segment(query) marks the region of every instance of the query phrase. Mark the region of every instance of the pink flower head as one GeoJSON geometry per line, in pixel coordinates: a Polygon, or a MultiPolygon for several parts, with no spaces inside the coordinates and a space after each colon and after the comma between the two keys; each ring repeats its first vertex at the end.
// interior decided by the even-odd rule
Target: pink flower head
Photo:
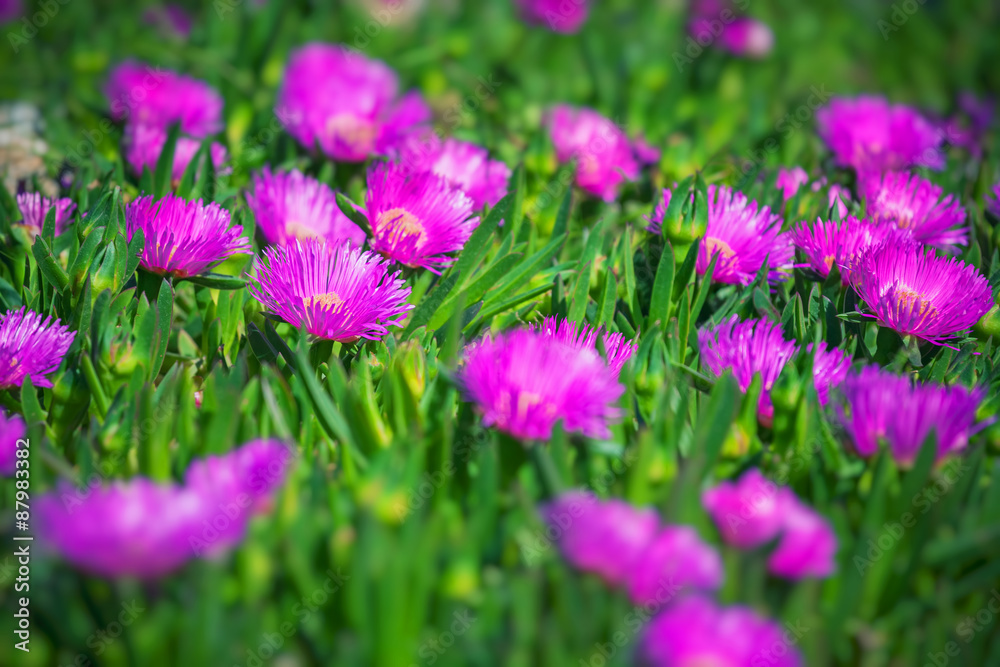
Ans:
{"type": "Polygon", "coordinates": [[[250,292],[260,303],[295,327],[305,326],[309,333],[320,338],[350,343],[362,338],[376,341],[388,334],[388,326],[402,326],[402,318],[414,307],[406,302],[411,290],[396,273],[389,274],[389,264],[373,253],[345,244],[329,244],[316,238],[264,250],[264,258],[256,261],[256,275],[249,284],[250,292]]]}
{"type": "Polygon", "coordinates": [[[590,109],[584,108],[577,109],[566,105],[556,105],[547,111],[543,123],[547,127],[559,161],[565,163],[576,160],[576,184],[582,189],[606,201],[612,201],[617,197],[621,184],[625,181],[635,181],[639,175],[639,166],[634,157],[632,145],[625,133],[609,119],[590,109]]]}
{"type": "MultiPolygon", "coordinates": [[[[153,173],[168,138],[168,129],[150,124],[128,124],[125,129],[123,142],[126,160],[137,175],[141,175],[144,168],[153,173]]],[[[175,147],[171,176],[172,182],[176,184],[181,180],[186,169],[201,147],[201,140],[179,135],[175,147]]],[[[224,163],[228,160],[228,153],[222,144],[213,141],[210,148],[210,155],[216,172],[222,171],[224,163]]]]}
{"type": "Polygon", "coordinates": [[[666,604],[682,593],[694,590],[715,591],[723,584],[724,572],[721,557],[715,549],[700,539],[697,532],[691,526],[666,526],[646,546],[628,574],[628,589],[631,600],[635,605],[666,604]]]}
{"type": "Polygon", "coordinates": [[[225,455],[192,464],[186,485],[158,484],[142,477],[81,494],[67,485],[39,498],[36,508],[42,541],[78,568],[105,577],[134,577],[150,579],[162,576],[180,567],[194,556],[216,555],[241,541],[249,520],[285,476],[283,446],[274,442],[256,441],[225,455]]]}
{"type": "Polygon", "coordinates": [[[942,199],[942,189],[917,175],[903,172],[890,172],[879,178],[870,178],[863,184],[868,204],[866,211],[876,225],[891,225],[908,232],[921,243],[949,250],[968,244],[968,229],[965,212],[958,201],[950,194],[942,199]]]}
{"type": "Polygon", "coordinates": [[[292,136],[308,149],[318,145],[327,156],[338,161],[360,162],[377,153],[384,153],[410,132],[430,121],[430,110],[417,92],[399,98],[397,76],[385,63],[368,58],[343,46],[312,42],[292,53],[286,68],[276,107],[276,113],[292,136]]]}
{"type": "Polygon", "coordinates": [[[367,212],[372,231],[371,248],[386,257],[411,268],[421,267],[436,273],[455,260],[447,254],[461,250],[479,223],[479,217],[472,217],[473,201],[461,192],[450,187],[445,180],[431,173],[408,174],[401,165],[391,162],[375,164],[369,169],[367,179],[368,189],[366,198],[367,212]]]}
{"type": "Polygon", "coordinates": [[[806,258],[807,266],[824,278],[828,277],[834,265],[840,270],[842,284],[848,284],[850,277],[849,266],[852,259],[865,249],[891,238],[901,238],[907,234],[889,226],[877,226],[850,216],[839,221],[831,220],[825,221],[820,218],[811,226],[804,221],[791,231],[791,236],[795,246],[806,258]]]}
{"type": "Polygon", "coordinates": [[[771,554],[768,560],[768,568],[770,572],[786,579],[821,578],[829,577],[836,569],[835,558],[838,546],[836,534],[828,520],[790,494],[789,500],[784,504],[781,537],[777,547],[771,554]]]}
{"type": "Polygon", "coordinates": [[[879,324],[904,335],[911,335],[939,345],[971,328],[993,305],[992,293],[988,282],[975,267],[953,258],[938,257],[932,248],[924,249],[913,244],[899,244],[892,241],[869,247],[850,262],[851,285],[866,304],[879,324]]]}
{"type": "Polygon", "coordinates": [[[986,205],[988,210],[998,217],[1000,217],[1000,183],[993,186],[992,195],[993,196],[987,195],[986,200],[986,205]]]}
{"type": "Polygon", "coordinates": [[[851,356],[845,351],[838,348],[828,349],[826,342],[821,342],[816,346],[810,343],[805,350],[809,353],[813,353],[813,372],[814,386],[816,390],[820,406],[827,406],[829,398],[829,391],[842,383],[846,377],[851,365],[851,356]]]}
{"type": "Polygon", "coordinates": [[[794,341],[786,341],[780,324],[765,319],[740,321],[738,315],[733,315],[716,326],[710,326],[698,331],[698,337],[702,366],[717,378],[727,370],[732,372],[741,390],[747,391],[755,374],[760,373],[762,378],[762,392],[759,404],[759,413],[763,419],[768,420],[774,415],[769,393],[787,362],[794,357],[798,350],[794,341]]]}
{"type": "Polygon", "coordinates": [[[398,149],[398,162],[409,171],[415,173],[430,172],[442,178],[453,188],[461,191],[472,200],[474,209],[478,210],[487,204],[494,206],[506,193],[511,171],[504,162],[490,159],[486,149],[471,143],[452,138],[441,140],[435,133],[412,134],[398,149]]]}
{"type": "Polygon", "coordinates": [[[859,175],[876,174],[918,166],[939,169],[944,167],[944,157],[940,150],[941,134],[933,124],[912,108],[901,105],[891,105],[883,97],[863,96],[854,99],[834,98],[829,105],[817,111],[816,117],[820,136],[833,153],[837,163],[845,167],[853,167],[859,175]]]}
{"type": "Polygon", "coordinates": [[[800,167],[797,166],[791,169],[787,169],[783,168],[779,169],[778,175],[775,186],[782,191],[784,200],[787,201],[793,197],[799,191],[800,187],[809,181],[808,173],[800,167]]]}
{"type": "Polygon", "coordinates": [[[141,197],[126,206],[127,237],[130,241],[137,228],[143,231],[145,241],[140,263],[143,268],[155,274],[185,277],[201,274],[235,254],[246,254],[251,252],[250,240],[242,237],[243,226],[230,226],[230,213],[215,203],[189,202],[180,197],[168,194],[156,202],[152,196],[141,197]]]}
{"type": "Polygon", "coordinates": [[[259,230],[269,244],[286,245],[297,239],[319,238],[335,244],[346,240],[355,246],[361,246],[366,238],[365,232],[350,220],[340,209],[336,201],[336,195],[328,186],[295,170],[285,173],[272,173],[266,165],[261,172],[253,175],[252,189],[246,195],[247,202],[254,215],[259,230]]]}
{"type": "Polygon", "coordinates": [[[525,22],[534,25],[544,25],[554,32],[569,34],[577,32],[587,19],[589,8],[589,0],[516,0],[522,17],[525,22]]]}
{"type": "Polygon", "coordinates": [[[708,226],[697,257],[696,270],[699,275],[704,275],[714,254],[717,258],[712,279],[717,282],[733,284],[751,284],[765,261],[776,270],[771,272],[772,279],[779,279],[778,269],[788,268],[794,251],[787,235],[780,234],[781,218],[766,206],[759,207],[755,201],[748,201],[745,195],[724,186],[708,185],[708,226]]]}
{"type": "Polygon", "coordinates": [[[56,206],[55,221],[55,236],[60,236],[71,222],[76,206],[70,198],[51,199],[47,198],[38,193],[23,193],[16,196],[17,204],[22,216],[22,220],[19,224],[23,225],[31,238],[41,234],[46,216],[52,207],[56,206]]]}
{"type": "Polygon", "coordinates": [[[586,492],[573,491],[564,494],[540,509],[542,517],[549,527],[549,534],[555,533],[554,541],[567,561],[577,569],[597,574],[611,585],[623,585],[627,581],[645,548],[651,543],[659,528],[659,518],[651,508],[638,509],[621,500],[614,499],[603,501],[586,492]]]}
{"type": "Polygon", "coordinates": [[[720,48],[734,55],[758,58],[768,55],[774,47],[774,33],[767,24],[749,17],[740,17],[725,24],[715,17],[695,16],[688,25],[689,35],[700,43],[714,43],[720,48]]]}
{"type": "Polygon", "coordinates": [[[866,367],[859,372],[848,376],[843,385],[847,409],[839,409],[841,420],[851,439],[855,450],[860,456],[867,457],[877,454],[880,438],[886,441],[894,458],[904,464],[912,464],[932,429],[937,433],[938,458],[965,449],[969,438],[991,422],[976,422],[976,412],[986,393],[980,388],[969,390],[960,386],[914,383],[907,377],[894,375],[875,367],[866,367]]]}
{"type": "Polygon", "coordinates": [[[782,528],[788,503],[794,500],[794,495],[788,488],[780,488],[762,475],[757,468],[749,469],[736,483],[725,481],[703,493],[702,504],[713,519],[721,535],[727,543],[742,549],[752,549],[763,545],[777,537],[782,528]]]}
{"type": "Polygon", "coordinates": [[[206,83],[171,71],[133,61],[126,61],[113,70],[105,87],[105,93],[110,103],[112,118],[134,124],[148,125],[164,130],[179,122],[181,133],[196,138],[203,138],[221,131],[223,101],[219,93],[206,83]]]}
{"type": "Polygon", "coordinates": [[[45,377],[57,370],[74,339],[74,333],[58,319],[47,317],[23,307],[17,310],[7,311],[0,318],[0,389],[9,389],[22,386],[26,377],[30,378],[34,387],[53,387],[52,383],[45,377]]]}
{"type": "MultiPolygon", "coordinates": [[[[26,426],[22,418],[16,414],[8,416],[4,410],[0,410],[0,475],[9,477],[14,476],[19,458],[17,452],[19,448],[17,442],[25,437],[26,426]]],[[[27,467],[27,459],[20,459],[24,461],[21,467],[27,467]]],[[[25,447],[24,452],[29,451],[25,447]]]]}
{"type": "Polygon", "coordinates": [[[649,143],[644,137],[640,135],[633,140],[632,147],[635,158],[641,165],[654,165],[660,163],[662,156],[662,151],[654,145],[649,143]]]}
{"type": "Polygon", "coordinates": [[[466,398],[478,406],[486,426],[493,426],[515,437],[527,440],[547,440],[551,435],[552,427],[561,419],[567,432],[581,433],[594,438],[610,437],[609,423],[622,414],[616,404],[624,392],[615,372],[594,350],[574,347],[543,333],[524,328],[490,337],[488,336],[468,346],[457,378],[466,398]]]}
{"type": "Polygon", "coordinates": [[[624,334],[618,333],[603,332],[603,327],[592,327],[586,324],[581,327],[575,322],[567,320],[560,320],[554,317],[546,317],[540,327],[532,326],[531,330],[538,330],[545,335],[577,349],[595,350],[597,338],[601,337],[609,367],[618,375],[621,370],[638,348],[638,344],[625,339],[624,334]]]}
{"type": "Polygon", "coordinates": [[[786,632],[780,624],[760,616],[749,608],[740,606],[720,607],[705,597],[697,595],[682,599],[655,616],[642,632],[638,649],[639,663],[651,667],[739,667],[761,665],[772,667],[801,667],[803,661],[800,652],[785,639],[786,632]]]}

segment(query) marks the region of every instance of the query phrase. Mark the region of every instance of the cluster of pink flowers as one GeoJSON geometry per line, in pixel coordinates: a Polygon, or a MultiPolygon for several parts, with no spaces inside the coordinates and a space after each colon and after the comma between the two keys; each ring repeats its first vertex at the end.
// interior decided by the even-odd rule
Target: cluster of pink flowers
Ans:
{"type": "MultiPolygon", "coordinates": [[[[166,142],[170,125],[179,124],[180,131],[175,150],[172,171],[172,180],[179,181],[204,140],[222,130],[222,96],[205,82],[134,61],[127,61],[113,69],[105,88],[113,119],[125,122],[124,146],[126,159],[138,175],[145,169],[153,171],[166,142]]],[[[221,168],[228,155],[220,143],[212,143],[210,150],[210,157],[216,169],[221,168]]]]}

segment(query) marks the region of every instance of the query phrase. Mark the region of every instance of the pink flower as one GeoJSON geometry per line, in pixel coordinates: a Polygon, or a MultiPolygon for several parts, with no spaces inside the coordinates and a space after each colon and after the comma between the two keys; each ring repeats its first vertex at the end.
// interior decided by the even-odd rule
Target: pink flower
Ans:
{"type": "Polygon", "coordinates": [[[609,202],[615,199],[623,182],[636,180],[639,175],[639,167],[634,157],[632,144],[624,133],[611,121],[593,110],[584,108],[578,109],[563,105],[556,105],[548,110],[543,122],[548,130],[556,151],[557,158],[561,163],[576,162],[576,184],[582,189],[609,202]]]}

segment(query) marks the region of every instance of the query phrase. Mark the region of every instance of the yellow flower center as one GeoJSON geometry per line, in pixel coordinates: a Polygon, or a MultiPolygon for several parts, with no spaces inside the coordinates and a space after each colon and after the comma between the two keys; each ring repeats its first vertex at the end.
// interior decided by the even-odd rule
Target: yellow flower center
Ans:
{"type": "Polygon", "coordinates": [[[728,660],[724,660],[712,655],[698,655],[687,659],[679,663],[679,667],[732,667],[728,660]]]}
{"type": "Polygon", "coordinates": [[[925,300],[924,296],[906,286],[903,286],[896,289],[895,294],[898,311],[901,312],[905,310],[923,319],[936,315],[937,311],[929,301],[925,300]]]}
{"type": "Polygon", "coordinates": [[[343,303],[343,300],[334,290],[326,293],[304,297],[302,302],[306,308],[317,306],[324,309],[329,308],[334,308],[343,303]]]}
{"type": "Polygon", "coordinates": [[[719,255],[721,261],[726,261],[734,257],[736,253],[726,242],[714,237],[705,237],[705,247],[709,260],[715,254],[719,255]]]}
{"type": "Polygon", "coordinates": [[[372,123],[350,114],[338,114],[327,119],[326,130],[329,135],[348,145],[355,153],[369,153],[373,150],[377,134],[377,129],[372,123]]]}
{"type": "Polygon", "coordinates": [[[824,257],[824,263],[828,272],[832,270],[832,267],[835,261],[835,255],[828,255],[824,257]]]}
{"type": "Polygon", "coordinates": [[[285,227],[286,233],[290,236],[303,240],[314,238],[320,238],[320,235],[312,228],[296,220],[290,220],[286,222],[285,227]]]}
{"type": "Polygon", "coordinates": [[[426,231],[420,220],[411,213],[401,208],[393,208],[381,213],[375,221],[374,229],[375,233],[380,233],[390,232],[399,239],[405,238],[416,237],[418,247],[426,240],[426,231]]]}

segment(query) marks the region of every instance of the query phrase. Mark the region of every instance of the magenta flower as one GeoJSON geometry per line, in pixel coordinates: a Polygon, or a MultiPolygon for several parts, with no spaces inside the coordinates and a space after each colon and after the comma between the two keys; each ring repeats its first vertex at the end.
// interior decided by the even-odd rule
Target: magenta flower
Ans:
{"type": "Polygon", "coordinates": [[[255,299],[294,327],[305,327],[309,333],[320,338],[348,343],[360,339],[376,340],[388,335],[388,326],[401,326],[406,313],[414,307],[406,302],[411,290],[396,273],[389,274],[389,264],[371,252],[352,247],[348,244],[329,244],[317,238],[264,250],[264,258],[256,261],[256,277],[252,277],[248,288],[255,299]]]}
{"type": "Polygon", "coordinates": [[[885,98],[871,96],[863,96],[855,99],[834,98],[829,105],[816,112],[819,135],[834,154],[834,158],[839,165],[854,168],[859,175],[876,174],[907,169],[916,165],[940,170],[944,165],[944,157],[940,150],[941,134],[933,124],[914,109],[901,105],[890,105],[885,98]]]}
{"type": "Polygon", "coordinates": [[[738,315],[733,315],[716,326],[710,326],[698,331],[698,340],[701,353],[702,366],[714,376],[719,377],[726,371],[731,371],[741,390],[746,392],[756,374],[760,372],[762,380],[762,392],[759,403],[759,414],[766,423],[773,417],[773,408],[770,397],[770,391],[787,362],[793,358],[798,350],[794,341],[786,341],[780,324],[765,319],[740,321],[738,315]]]}
{"type": "Polygon", "coordinates": [[[203,138],[221,131],[223,101],[219,93],[205,82],[134,61],[126,61],[113,70],[105,87],[105,92],[110,104],[112,117],[116,120],[136,124],[146,125],[165,130],[174,123],[179,123],[181,133],[196,138],[203,138]]]}
{"type": "Polygon", "coordinates": [[[525,22],[532,25],[546,25],[551,31],[568,34],[574,33],[580,30],[588,15],[590,0],[516,0],[522,17],[525,22]]]}
{"type": "Polygon", "coordinates": [[[829,399],[829,391],[842,383],[846,377],[851,365],[851,355],[839,348],[827,349],[826,342],[820,342],[818,346],[811,344],[807,346],[806,351],[814,354],[813,365],[813,374],[814,384],[818,397],[818,401],[821,406],[826,406],[829,399]]]}
{"type": "Polygon", "coordinates": [[[547,127],[559,161],[563,163],[576,161],[576,183],[578,187],[606,201],[612,201],[617,197],[621,184],[625,181],[635,181],[639,175],[639,166],[633,154],[633,147],[628,138],[616,124],[593,110],[585,108],[579,109],[564,105],[555,105],[547,111],[543,123],[547,127]]]}
{"type": "Polygon", "coordinates": [[[933,428],[937,435],[938,458],[964,449],[972,436],[991,422],[976,422],[976,412],[986,393],[980,388],[969,390],[960,386],[947,387],[942,385],[914,383],[907,377],[894,375],[874,367],[866,367],[859,372],[848,376],[843,385],[847,409],[839,408],[841,420],[851,439],[855,450],[862,458],[877,454],[880,439],[885,439],[894,458],[906,466],[912,463],[933,428]]]}
{"type": "MultiPolygon", "coordinates": [[[[153,173],[167,139],[168,131],[164,127],[148,124],[128,124],[125,129],[123,142],[126,160],[137,175],[141,175],[144,168],[153,173]]],[[[186,169],[201,147],[202,141],[179,135],[175,147],[171,176],[174,185],[181,180],[186,169]]],[[[214,168],[218,172],[223,171],[223,166],[228,159],[228,153],[222,144],[213,141],[210,148],[210,154],[214,168]]]]}
{"type": "Polygon", "coordinates": [[[804,220],[790,232],[795,246],[806,258],[808,267],[825,279],[829,276],[833,266],[837,266],[840,272],[842,283],[848,285],[850,278],[849,263],[863,250],[891,238],[899,238],[909,235],[889,226],[877,226],[850,216],[839,221],[833,220],[825,221],[820,218],[810,227],[804,220]]]}
{"type": "Polygon", "coordinates": [[[560,320],[554,317],[545,317],[540,328],[532,325],[531,330],[537,330],[552,338],[577,349],[595,350],[597,338],[601,337],[609,367],[618,375],[621,370],[638,348],[638,344],[625,339],[624,335],[620,333],[603,332],[603,327],[593,327],[585,324],[581,327],[575,322],[567,320],[560,320]]]}
{"type": "Polygon", "coordinates": [[[828,520],[790,494],[789,500],[784,504],[781,537],[777,546],[768,559],[768,568],[770,572],[786,579],[825,578],[833,574],[836,568],[835,558],[838,547],[836,533],[828,520]]]}
{"type": "Polygon", "coordinates": [[[628,574],[628,589],[631,600],[635,605],[665,604],[681,593],[693,590],[713,591],[721,587],[724,577],[724,572],[721,557],[715,549],[700,539],[697,532],[689,526],[665,526],[644,549],[628,574]]]}
{"type": "Polygon", "coordinates": [[[638,509],[621,500],[614,499],[603,501],[586,492],[572,490],[540,508],[542,518],[549,527],[547,533],[557,545],[566,560],[577,569],[596,574],[613,586],[624,585],[632,573],[643,551],[655,537],[659,527],[658,515],[650,508],[638,509]]]}
{"type": "Polygon", "coordinates": [[[903,335],[911,335],[939,345],[969,329],[993,306],[992,293],[988,282],[974,266],[963,263],[956,259],[938,257],[932,248],[923,249],[916,245],[887,242],[864,250],[850,263],[851,285],[873,314],[879,325],[887,327],[903,335]]]}
{"type": "Polygon", "coordinates": [[[868,204],[867,211],[875,225],[891,225],[908,232],[919,242],[948,250],[953,250],[968,243],[968,229],[965,210],[951,194],[941,199],[942,189],[917,175],[899,172],[890,172],[879,178],[868,179],[863,185],[868,204]]]}
{"type": "MultiPolygon", "coordinates": [[[[17,442],[25,437],[26,425],[20,416],[15,414],[8,416],[4,410],[0,410],[0,475],[10,477],[15,475],[18,459],[17,455],[18,447],[17,442]]],[[[27,466],[26,458],[22,468],[27,466]]],[[[25,447],[25,452],[29,451],[25,447]]]]}
{"type": "Polygon", "coordinates": [[[794,500],[794,495],[788,488],[780,488],[762,475],[757,468],[749,469],[736,483],[725,481],[702,494],[702,503],[706,510],[710,514],[725,542],[742,549],[752,549],[763,545],[776,538],[781,531],[788,503],[794,500]]]}
{"type": "Polygon", "coordinates": [[[253,175],[252,189],[246,195],[247,202],[254,215],[259,230],[269,244],[286,245],[297,239],[319,238],[335,244],[346,240],[358,247],[364,244],[367,235],[341,211],[336,201],[335,193],[326,185],[295,170],[285,173],[280,172],[273,174],[266,165],[261,172],[253,175]]]}
{"type": "Polygon", "coordinates": [[[182,38],[186,39],[189,35],[192,27],[192,19],[183,7],[176,4],[170,3],[162,6],[149,8],[143,14],[143,20],[145,24],[163,27],[166,32],[171,32],[182,38]]]}
{"type": "Polygon", "coordinates": [[[701,44],[713,44],[734,55],[758,58],[768,55],[774,47],[774,33],[768,25],[758,20],[747,17],[740,17],[728,23],[719,22],[717,17],[696,16],[689,22],[688,29],[689,35],[701,44]]]}
{"type": "Polygon", "coordinates": [[[250,240],[241,237],[243,226],[230,226],[230,212],[215,203],[189,202],[180,197],[168,194],[156,202],[152,196],[141,197],[126,206],[127,237],[130,241],[137,228],[143,231],[145,241],[140,263],[143,268],[153,273],[184,278],[200,274],[235,254],[247,254],[251,252],[250,240]]]}
{"type": "Polygon", "coordinates": [[[397,150],[399,163],[409,171],[415,173],[430,172],[442,178],[453,188],[460,190],[473,201],[473,208],[477,210],[488,204],[493,207],[506,193],[511,170],[500,160],[490,160],[486,149],[471,143],[449,138],[442,141],[435,133],[411,135],[397,150]]]}
{"type": "Polygon", "coordinates": [[[837,184],[831,184],[828,190],[828,205],[830,208],[837,207],[837,213],[841,219],[845,218],[848,214],[848,208],[847,204],[851,201],[850,191],[844,186],[837,184]]]}
{"type": "Polygon", "coordinates": [[[1000,217],[1000,183],[993,186],[992,196],[987,195],[986,200],[987,209],[995,215],[995,216],[1000,217]]]}
{"type": "Polygon", "coordinates": [[[752,610],[743,606],[720,607],[703,596],[697,595],[681,599],[654,617],[642,633],[638,650],[639,663],[651,667],[738,667],[764,665],[771,667],[801,667],[803,660],[798,650],[786,639],[789,635],[780,624],[762,617],[752,610]]]}
{"type": "Polygon", "coordinates": [[[366,198],[367,214],[372,231],[371,248],[389,259],[412,268],[421,267],[436,273],[456,260],[447,254],[461,250],[481,220],[477,217],[472,217],[473,201],[460,191],[453,189],[442,178],[430,173],[408,174],[401,165],[391,162],[375,164],[369,169],[367,179],[368,189],[366,198]]]}
{"type": "Polygon", "coordinates": [[[808,183],[809,177],[806,171],[800,167],[797,166],[791,169],[780,168],[778,174],[775,185],[782,192],[784,200],[787,201],[793,197],[798,192],[802,185],[808,183]]]}
{"type": "Polygon", "coordinates": [[[0,389],[19,388],[28,377],[35,387],[53,387],[52,383],[45,377],[57,370],[74,339],[74,333],[65,325],[60,324],[60,320],[47,317],[23,307],[18,310],[7,311],[0,318],[0,389]]]}
{"type": "Polygon", "coordinates": [[[0,0],[0,24],[6,23],[14,20],[20,17],[23,11],[22,0],[0,0]]]}
{"type": "Polygon", "coordinates": [[[573,347],[542,333],[525,328],[491,337],[487,336],[467,347],[463,362],[458,372],[458,381],[466,398],[478,406],[486,426],[493,426],[515,437],[527,440],[547,440],[554,424],[561,419],[567,432],[581,433],[589,437],[606,438],[610,436],[608,423],[622,414],[616,404],[624,392],[615,372],[595,351],[573,347]]]}
{"type": "Polygon", "coordinates": [[[330,158],[341,161],[360,162],[377,153],[383,154],[401,141],[409,133],[430,121],[430,110],[417,92],[410,93],[402,98],[398,97],[398,81],[394,72],[381,61],[370,59],[341,45],[310,43],[293,52],[289,60],[277,101],[276,112],[290,134],[310,151],[317,145],[330,158]]]}
{"type": "Polygon", "coordinates": [[[192,464],[187,485],[157,484],[142,477],[81,494],[67,484],[39,498],[36,506],[42,541],[76,567],[103,577],[134,577],[150,579],[164,575],[180,567],[194,556],[215,556],[239,542],[252,515],[283,480],[288,457],[285,446],[271,441],[256,441],[223,456],[192,464]]]}
{"type": "Polygon", "coordinates": [[[641,165],[654,165],[660,163],[662,156],[662,151],[658,148],[647,141],[644,137],[640,135],[633,140],[632,147],[635,158],[641,165]]]}
{"type": "Polygon", "coordinates": [[[19,224],[24,226],[31,239],[42,233],[44,221],[50,209],[54,206],[56,207],[55,220],[55,236],[60,236],[71,222],[76,206],[70,198],[51,199],[44,197],[38,193],[23,193],[16,196],[17,204],[22,216],[22,220],[19,224]]]}

